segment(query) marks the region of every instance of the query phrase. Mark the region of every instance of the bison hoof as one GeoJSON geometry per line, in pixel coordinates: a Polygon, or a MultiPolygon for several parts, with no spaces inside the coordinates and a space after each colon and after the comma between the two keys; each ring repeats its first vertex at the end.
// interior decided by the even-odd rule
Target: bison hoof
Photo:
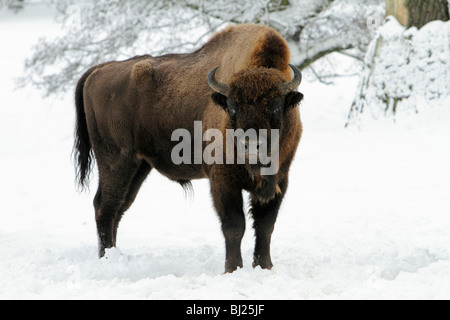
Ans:
{"type": "Polygon", "coordinates": [[[259,266],[263,269],[270,270],[273,268],[273,265],[270,258],[264,259],[259,258],[261,257],[254,257],[254,260],[252,265],[254,269],[255,268],[258,266],[259,266]]]}
{"type": "Polygon", "coordinates": [[[226,262],[225,265],[225,274],[228,273],[233,273],[235,271],[239,268],[243,268],[243,266],[242,262],[238,263],[230,263],[226,262]]]}

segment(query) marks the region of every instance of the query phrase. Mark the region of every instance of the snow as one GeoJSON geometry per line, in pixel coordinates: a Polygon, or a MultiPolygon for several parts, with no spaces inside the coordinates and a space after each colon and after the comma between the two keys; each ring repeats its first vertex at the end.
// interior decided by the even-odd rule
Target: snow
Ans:
{"type": "Polygon", "coordinates": [[[388,17],[387,21],[378,31],[377,35],[370,45],[366,55],[364,75],[358,89],[358,94],[352,114],[352,122],[364,121],[366,117],[382,117],[387,115],[419,111],[421,100],[425,100],[429,104],[439,104],[443,103],[450,104],[450,64],[450,22],[436,21],[429,22],[419,30],[415,27],[407,29],[399,24],[395,17],[388,17]],[[358,114],[359,110],[363,110],[362,114],[358,114]]]}
{"type": "Polygon", "coordinates": [[[181,188],[155,172],[151,173],[134,204],[122,220],[118,236],[118,248],[107,251],[105,259],[97,259],[97,242],[92,202],[96,186],[96,176],[92,180],[90,193],[77,194],[73,167],[70,159],[73,140],[74,109],[71,93],[63,100],[43,99],[33,87],[15,92],[13,78],[20,75],[24,58],[29,55],[31,46],[40,35],[57,33],[51,19],[51,12],[35,8],[33,12],[25,11],[18,15],[0,11],[0,97],[0,164],[0,299],[361,299],[450,299],[450,113],[448,101],[430,104],[425,98],[417,100],[419,113],[398,115],[395,123],[390,119],[374,119],[360,128],[343,128],[359,79],[340,79],[332,87],[305,81],[300,87],[306,98],[300,108],[304,125],[304,135],[291,171],[290,186],[276,225],[272,246],[273,271],[251,268],[254,237],[250,218],[242,245],[244,268],[232,274],[222,274],[224,266],[224,244],[218,220],[213,210],[207,181],[194,181],[194,197],[186,197],[181,188]]]}

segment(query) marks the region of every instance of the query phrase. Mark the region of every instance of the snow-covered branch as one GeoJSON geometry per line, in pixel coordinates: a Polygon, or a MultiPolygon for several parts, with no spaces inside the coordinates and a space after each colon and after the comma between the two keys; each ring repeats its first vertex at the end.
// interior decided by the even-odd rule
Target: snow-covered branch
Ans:
{"type": "Polygon", "coordinates": [[[101,0],[93,2],[63,0],[54,2],[58,12],[57,19],[61,25],[61,35],[52,39],[42,39],[35,45],[33,54],[25,62],[25,74],[18,80],[19,86],[33,85],[43,90],[47,95],[72,91],[75,82],[88,67],[105,61],[122,59],[139,54],[148,54],[157,55],[174,52],[179,53],[191,51],[202,45],[213,33],[231,23],[243,23],[248,22],[264,24],[274,27],[287,39],[291,47],[293,62],[303,70],[316,61],[333,52],[340,52],[350,49],[355,50],[350,54],[361,59],[372,36],[371,30],[366,26],[370,7],[381,4],[383,0],[246,0],[142,0],[138,1],[112,0],[101,0]]]}

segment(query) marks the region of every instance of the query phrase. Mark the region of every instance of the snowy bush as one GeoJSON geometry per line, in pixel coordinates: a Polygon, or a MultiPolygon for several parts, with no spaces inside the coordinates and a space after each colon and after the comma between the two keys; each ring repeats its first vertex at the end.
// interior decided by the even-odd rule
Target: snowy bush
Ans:
{"type": "Polygon", "coordinates": [[[434,21],[429,23],[419,30],[414,27],[407,30],[393,18],[389,17],[386,24],[381,27],[377,35],[370,45],[366,55],[365,68],[358,89],[357,95],[352,105],[349,116],[348,124],[353,124],[361,121],[362,117],[372,116],[378,118],[385,115],[392,116],[402,111],[411,111],[418,112],[417,101],[427,101],[427,106],[447,101],[450,106],[450,22],[434,21]]]}

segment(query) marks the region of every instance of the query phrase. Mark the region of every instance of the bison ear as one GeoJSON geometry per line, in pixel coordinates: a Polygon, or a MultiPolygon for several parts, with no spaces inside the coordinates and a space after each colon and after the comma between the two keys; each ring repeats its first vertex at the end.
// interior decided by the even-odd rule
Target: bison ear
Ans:
{"type": "Polygon", "coordinates": [[[217,92],[214,92],[211,97],[212,97],[212,99],[216,104],[220,106],[224,109],[227,109],[227,98],[226,96],[221,94],[217,92]]]}
{"type": "Polygon", "coordinates": [[[302,93],[296,91],[292,91],[287,94],[285,98],[285,110],[288,111],[292,109],[298,105],[302,100],[304,96],[302,93]]]}

